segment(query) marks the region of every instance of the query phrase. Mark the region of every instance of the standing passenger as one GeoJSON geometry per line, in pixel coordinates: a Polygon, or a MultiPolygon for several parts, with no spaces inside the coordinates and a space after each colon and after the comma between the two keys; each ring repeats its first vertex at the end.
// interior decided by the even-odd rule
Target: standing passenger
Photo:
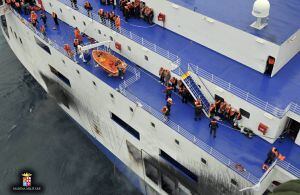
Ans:
{"type": "MultiPolygon", "coordinates": [[[[52,12],[52,17],[56,26],[60,25],[59,24],[57,14],[54,12],[52,12]]],[[[53,30],[56,30],[56,27],[53,27],[53,30]]]]}
{"type": "Polygon", "coordinates": [[[210,134],[213,134],[214,139],[216,136],[216,132],[218,127],[219,127],[216,119],[212,119],[210,123],[209,124],[210,130],[210,134]]]}

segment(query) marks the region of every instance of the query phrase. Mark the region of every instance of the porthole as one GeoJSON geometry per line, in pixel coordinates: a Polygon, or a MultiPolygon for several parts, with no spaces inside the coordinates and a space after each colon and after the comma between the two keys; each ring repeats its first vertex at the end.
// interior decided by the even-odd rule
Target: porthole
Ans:
{"type": "Polygon", "coordinates": [[[145,55],[144,58],[147,62],[149,60],[148,57],[148,56],[145,55]]]}

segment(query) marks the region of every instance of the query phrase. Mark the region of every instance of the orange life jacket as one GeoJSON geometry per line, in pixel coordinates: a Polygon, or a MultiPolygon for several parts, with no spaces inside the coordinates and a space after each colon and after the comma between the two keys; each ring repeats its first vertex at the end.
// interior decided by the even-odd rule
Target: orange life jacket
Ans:
{"type": "Polygon", "coordinates": [[[117,17],[115,21],[115,24],[117,28],[120,28],[121,22],[120,17],[117,17]]]}
{"type": "Polygon", "coordinates": [[[37,19],[37,14],[35,13],[31,13],[30,19],[31,17],[31,22],[35,22],[37,19]]]}
{"type": "Polygon", "coordinates": [[[64,44],[64,50],[69,53],[71,49],[69,44],[64,44]]]}

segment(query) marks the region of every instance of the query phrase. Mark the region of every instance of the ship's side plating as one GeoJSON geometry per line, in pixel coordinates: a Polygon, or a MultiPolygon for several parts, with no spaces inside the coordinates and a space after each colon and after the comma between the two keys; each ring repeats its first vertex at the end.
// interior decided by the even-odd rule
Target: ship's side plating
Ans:
{"type": "MultiPolygon", "coordinates": [[[[95,139],[99,142],[133,172],[133,176],[139,178],[138,185],[145,193],[154,190],[162,194],[166,193],[168,188],[174,188],[176,192],[205,193],[207,185],[215,188],[215,193],[238,193],[239,189],[254,185],[243,178],[203,151],[198,147],[174,131],[169,127],[145,111],[137,104],[133,103],[116,90],[112,88],[81,67],[39,38],[15,16],[11,13],[7,13],[5,18],[7,22],[7,34],[3,31],[8,43],[19,59],[26,68],[49,94],[56,98],[60,106],[95,139]],[[166,160],[166,155],[182,165],[196,176],[190,176],[175,168],[166,160]],[[133,128],[139,134],[134,136],[119,125],[121,120],[133,128]],[[49,47],[50,53],[38,45],[36,39],[49,47]],[[65,78],[58,76],[57,72],[65,78]]],[[[273,178],[279,181],[286,181],[290,178],[276,167],[271,173],[273,178]]],[[[261,186],[261,191],[256,192],[259,194],[268,187],[270,181],[264,180],[261,186]]]]}

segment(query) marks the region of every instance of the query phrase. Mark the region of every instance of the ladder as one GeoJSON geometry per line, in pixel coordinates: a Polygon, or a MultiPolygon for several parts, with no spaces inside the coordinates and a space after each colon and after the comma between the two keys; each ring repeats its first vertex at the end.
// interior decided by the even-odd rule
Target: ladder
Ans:
{"type": "Polygon", "coordinates": [[[205,97],[201,91],[200,87],[197,85],[191,76],[190,72],[189,71],[187,72],[181,76],[181,78],[183,82],[195,100],[198,99],[200,99],[202,103],[204,111],[208,114],[210,105],[208,101],[205,97]]]}

